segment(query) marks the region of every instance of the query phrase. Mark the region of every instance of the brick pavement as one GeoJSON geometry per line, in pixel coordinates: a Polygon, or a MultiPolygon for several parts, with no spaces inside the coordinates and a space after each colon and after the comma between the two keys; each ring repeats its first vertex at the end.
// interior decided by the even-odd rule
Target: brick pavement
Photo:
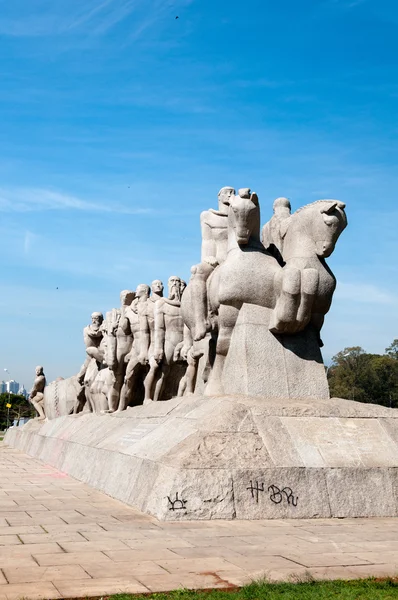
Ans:
{"type": "Polygon", "coordinates": [[[124,592],[143,593],[163,591],[184,587],[191,588],[232,587],[266,575],[275,581],[311,575],[316,578],[350,578],[398,574],[398,519],[393,518],[269,521],[229,521],[162,523],[127,506],[18,451],[0,444],[0,600],[48,598],[72,598],[124,592]]]}

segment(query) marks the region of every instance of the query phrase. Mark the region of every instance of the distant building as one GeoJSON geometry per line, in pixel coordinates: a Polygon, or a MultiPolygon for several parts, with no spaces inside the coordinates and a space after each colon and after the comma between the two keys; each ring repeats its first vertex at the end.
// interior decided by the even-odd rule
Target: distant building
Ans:
{"type": "Polygon", "coordinates": [[[9,380],[11,381],[6,382],[6,392],[12,393],[13,394],[17,394],[20,387],[19,383],[14,380],[9,380]]]}
{"type": "Polygon", "coordinates": [[[18,395],[20,395],[26,398],[28,397],[28,393],[23,384],[19,387],[18,391],[18,395]]]}
{"type": "Polygon", "coordinates": [[[7,390],[6,386],[6,382],[2,381],[0,383],[0,393],[5,393],[7,390]]]}

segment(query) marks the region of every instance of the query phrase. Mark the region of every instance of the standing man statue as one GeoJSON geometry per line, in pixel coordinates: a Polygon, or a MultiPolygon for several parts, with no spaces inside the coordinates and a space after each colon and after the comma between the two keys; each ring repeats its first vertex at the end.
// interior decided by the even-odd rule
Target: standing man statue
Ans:
{"type": "Polygon", "coordinates": [[[109,342],[108,355],[108,366],[113,371],[114,377],[113,384],[108,396],[109,402],[109,412],[115,412],[119,405],[120,395],[126,371],[126,364],[125,359],[131,350],[133,343],[133,338],[130,330],[125,321],[127,309],[130,307],[135,297],[135,292],[128,290],[123,290],[120,295],[121,306],[120,310],[113,309],[112,313],[113,319],[110,327],[108,331],[109,342]]]}
{"type": "Polygon", "coordinates": [[[135,294],[135,299],[130,306],[126,308],[124,317],[120,322],[120,326],[126,335],[131,335],[133,340],[131,350],[124,359],[128,361],[123,386],[121,391],[119,405],[117,411],[125,410],[130,404],[134,394],[134,390],[138,382],[138,376],[144,367],[148,362],[149,336],[141,336],[140,321],[145,310],[150,291],[149,285],[141,284],[137,288],[135,294]]]}
{"type": "Polygon", "coordinates": [[[209,327],[208,320],[207,292],[206,283],[209,276],[217,265],[222,263],[226,259],[228,238],[227,234],[228,218],[228,214],[231,196],[235,195],[235,190],[231,187],[223,187],[218,194],[218,199],[219,203],[218,210],[210,209],[201,213],[200,217],[202,238],[201,259],[201,263],[192,267],[192,276],[190,281],[192,302],[195,319],[195,330],[193,334],[194,341],[198,341],[204,338],[209,327]]]}
{"type": "Polygon", "coordinates": [[[144,403],[152,400],[153,396],[156,373],[159,366],[154,357],[155,328],[154,319],[155,319],[154,312],[156,303],[163,297],[164,284],[159,280],[154,280],[151,285],[151,295],[146,302],[146,306],[142,313],[140,320],[140,334],[143,340],[146,339],[146,343],[148,344],[148,335],[149,337],[149,345],[148,354],[149,370],[145,378],[144,383],[145,394],[144,403]]]}
{"type": "MultiPolygon", "coordinates": [[[[102,312],[93,312],[91,315],[91,323],[83,329],[83,337],[86,350],[87,356],[77,376],[77,381],[81,387],[76,397],[73,414],[80,412],[83,408],[87,400],[86,393],[86,389],[93,381],[85,382],[87,370],[93,358],[99,359],[100,347],[103,337],[103,324],[104,318],[102,312]]],[[[89,405],[90,410],[93,408],[89,405]]]]}
{"type": "Polygon", "coordinates": [[[46,383],[46,379],[44,374],[44,370],[42,366],[37,366],[35,370],[36,376],[32,389],[30,393],[29,400],[33,405],[38,413],[39,419],[44,420],[46,417],[44,410],[44,390],[46,383]]]}
{"type": "Polygon", "coordinates": [[[154,317],[155,338],[154,347],[154,358],[160,369],[160,376],[156,382],[153,400],[155,401],[160,400],[164,389],[164,384],[174,362],[174,353],[176,348],[183,339],[183,322],[180,309],[181,303],[181,279],[176,276],[171,276],[168,281],[168,285],[169,293],[168,298],[162,298],[155,304],[154,317]]]}

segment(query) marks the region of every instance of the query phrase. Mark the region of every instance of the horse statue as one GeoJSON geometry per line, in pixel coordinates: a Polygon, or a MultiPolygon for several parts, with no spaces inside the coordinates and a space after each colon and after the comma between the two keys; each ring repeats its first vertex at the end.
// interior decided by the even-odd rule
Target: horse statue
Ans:
{"type": "MultiPolygon", "coordinates": [[[[344,203],[336,200],[319,200],[301,208],[281,222],[279,234],[280,238],[279,248],[285,264],[282,270],[276,275],[275,286],[278,299],[271,319],[270,330],[277,334],[301,332],[310,322],[319,333],[323,324],[325,314],[329,311],[336,284],[336,279],[324,260],[332,254],[338,238],[347,225],[344,203]]],[[[319,344],[323,345],[319,334],[319,344]]]]}
{"type": "MultiPolygon", "coordinates": [[[[273,333],[295,333],[303,330],[310,322],[320,331],[324,316],[329,309],[336,282],[324,259],[332,253],[339,235],[347,225],[343,202],[327,200],[317,201],[302,208],[281,222],[282,251],[284,266],[260,242],[260,209],[257,195],[246,188],[239,190],[239,195],[231,196],[228,217],[228,248],[226,260],[215,268],[207,280],[208,311],[213,335],[216,340],[215,355],[204,395],[218,395],[223,393],[222,374],[232,335],[240,310],[244,303],[253,304],[272,310],[269,328],[273,333]]],[[[184,294],[181,309],[184,322],[190,332],[194,331],[194,316],[191,307],[190,284],[184,294]]]]}

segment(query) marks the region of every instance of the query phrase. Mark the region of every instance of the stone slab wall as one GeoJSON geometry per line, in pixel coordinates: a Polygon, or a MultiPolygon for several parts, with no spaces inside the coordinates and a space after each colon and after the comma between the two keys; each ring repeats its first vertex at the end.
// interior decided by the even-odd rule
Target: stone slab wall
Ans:
{"type": "Polygon", "coordinates": [[[10,428],[4,442],[124,502],[164,520],[309,518],[336,517],[398,516],[398,410],[337,399],[327,401],[283,400],[225,396],[214,398],[194,397],[167,401],[132,408],[120,414],[106,415],[85,414],[65,416],[40,424],[37,420],[31,421],[22,428],[10,428]]]}

